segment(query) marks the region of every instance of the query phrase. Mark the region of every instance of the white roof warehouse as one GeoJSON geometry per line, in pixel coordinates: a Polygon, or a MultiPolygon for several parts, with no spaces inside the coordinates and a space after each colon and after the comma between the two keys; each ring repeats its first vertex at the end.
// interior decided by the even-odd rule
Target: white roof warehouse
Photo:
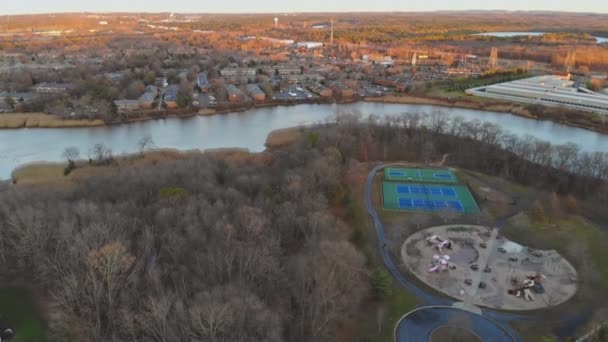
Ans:
{"type": "Polygon", "coordinates": [[[472,95],[533,104],[538,104],[552,106],[560,106],[585,111],[608,114],[608,96],[594,92],[582,87],[575,87],[574,82],[569,80],[569,77],[563,76],[539,76],[487,86],[469,89],[465,92],[472,95]]]}

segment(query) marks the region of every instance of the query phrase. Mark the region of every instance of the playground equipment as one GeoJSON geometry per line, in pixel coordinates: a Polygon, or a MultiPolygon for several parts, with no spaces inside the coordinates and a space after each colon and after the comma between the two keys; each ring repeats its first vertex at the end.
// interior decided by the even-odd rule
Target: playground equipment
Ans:
{"type": "Polygon", "coordinates": [[[425,239],[427,243],[427,244],[431,245],[438,250],[439,253],[443,253],[443,249],[445,248],[451,250],[452,248],[452,244],[449,240],[445,239],[445,240],[438,236],[434,234],[425,239]]]}
{"type": "Polygon", "coordinates": [[[433,259],[431,263],[431,267],[428,270],[429,273],[439,272],[443,272],[447,271],[450,267],[448,262],[450,259],[449,255],[437,255],[437,254],[433,256],[433,259]]]}
{"type": "Polygon", "coordinates": [[[13,337],[13,332],[11,328],[5,328],[0,334],[0,342],[10,342],[13,337]]]}
{"type": "Polygon", "coordinates": [[[539,294],[544,292],[544,288],[542,284],[543,279],[546,279],[546,277],[538,272],[536,273],[527,275],[525,279],[519,284],[518,278],[512,278],[511,283],[516,287],[513,289],[508,291],[508,293],[513,295],[516,297],[521,297],[523,293],[523,298],[527,301],[533,301],[535,300],[534,296],[532,292],[539,294]]]}

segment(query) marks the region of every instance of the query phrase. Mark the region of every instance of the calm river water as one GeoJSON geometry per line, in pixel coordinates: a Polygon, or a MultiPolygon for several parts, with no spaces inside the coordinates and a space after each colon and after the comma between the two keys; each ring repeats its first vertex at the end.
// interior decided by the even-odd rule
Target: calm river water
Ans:
{"type": "MultiPolygon", "coordinates": [[[[485,32],[487,33],[482,33],[474,34],[472,35],[483,36],[490,36],[502,38],[508,37],[529,36],[541,36],[547,33],[543,32],[485,32]]],[[[597,37],[597,36],[593,38],[595,38],[597,43],[600,44],[608,43],[608,38],[604,37],[597,37]]]]}
{"type": "Polygon", "coordinates": [[[38,161],[56,162],[62,160],[61,154],[66,147],[74,146],[80,149],[81,157],[86,157],[88,149],[97,143],[102,143],[111,148],[115,154],[135,152],[137,141],[147,135],[152,137],[157,148],[171,148],[183,150],[237,147],[257,152],[263,150],[266,137],[270,131],[278,129],[319,122],[336,117],[338,113],[356,111],[364,117],[374,114],[379,116],[392,115],[409,112],[428,113],[438,109],[453,117],[460,116],[468,120],[476,119],[498,124],[504,130],[519,135],[528,134],[555,144],[575,142],[585,151],[608,151],[608,136],[585,130],[566,126],[546,121],[537,121],[519,117],[509,114],[453,108],[442,108],[424,105],[388,104],[361,102],[355,104],[335,105],[315,105],[311,104],[255,109],[237,113],[204,117],[200,116],[184,119],[165,119],[102,127],[57,129],[35,128],[11,130],[0,130],[0,179],[10,178],[11,171],[20,165],[38,161]]]}

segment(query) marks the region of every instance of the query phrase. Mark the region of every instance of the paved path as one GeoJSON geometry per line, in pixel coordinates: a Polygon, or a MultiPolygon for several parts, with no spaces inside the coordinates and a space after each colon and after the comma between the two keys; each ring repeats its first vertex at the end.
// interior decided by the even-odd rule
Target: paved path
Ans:
{"type": "MultiPolygon", "coordinates": [[[[364,195],[365,206],[374,224],[380,255],[385,266],[400,286],[411,292],[422,300],[425,306],[451,306],[455,304],[459,307],[467,308],[466,303],[456,301],[452,299],[440,296],[426,288],[420,287],[402,275],[392,259],[388,250],[383,225],[372,203],[373,178],[379,170],[391,166],[399,166],[410,167],[412,165],[396,163],[388,163],[375,166],[368,175],[365,186],[364,195]]],[[[543,315],[520,314],[505,312],[469,306],[470,314],[474,315],[481,310],[483,317],[497,324],[512,337],[512,342],[520,339],[517,333],[507,325],[512,321],[536,321],[542,325],[543,315]]],[[[558,324],[563,327],[554,331],[557,336],[564,337],[571,336],[577,328],[587,323],[591,318],[591,310],[576,314],[563,317],[558,324]]],[[[495,223],[496,233],[500,231],[511,217],[525,209],[526,203],[516,202],[510,213],[498,218],[495,223]]],[[[405,323],[409,329],[410,326],[402,320],[398,324],[395,331],[395,339],[399,342],[409,341],[407,330],[401,325],[405,323]]],[[[494,186],[483,179],[470,172],[466,172],[468,176],[496,191],[494,186]]]]}
{"type": "MultiPolygon", "coordinates": [[[[383,225],[377,212],[374,207],[372,199],[373,181],[376,174],[379,170],[389,166],[401,166],[402,164],[381,164],[374,167],[367,176],[364,193],[364,198],[365,206],[372,220],[376,234],[380,255],[385,266],[400,286],[411,292],[423,301],[426,306],[439,306],[448,307],[454,304],[454,300],[434,294],[425,289],[421,288],[403,276],[391,258],[388,248],[383,225]]],[[[501,331],[505,331],[511,339],[504,340],[500,339],[487,341],[517,341],[517,334],[507,326],[499,325],[512,320],[528,318],[521,315],[497,312],[490,310],[483,310],[483,316],[473,312],[467,311],[470,318],[482,322],[487,322],[483,325],[487,328],[488,322],[493,322],[501,331]]],[[[412,341],[409,337],[409,329],[413,328],[410,320],[402,319],[398,324],[395,331],[395,338],[397,342],[412,341]]],[[[420,326],[422,328],[426,327],[426,340],[432,330],[427,330],[432,327],[430,320],[426,320],[427,323],[420,326]]],[[[452,308],[460,311],[450,311],[442,310],[442,315],[449,315],[456,312],[462,313],[462,309],[452,308]]],[[[415,341],[425,341],[423,339],[415,341]]]]}
{"type": "Polygon", "coordinates": [[[452,307],[430,306],[417,309],[409,313],[402,318],[396,327],[395,332],[395,339],[399,342],[420,342],[428,341],[430,334],[436,329],[443,326],[451,326],[469,330],[479,337],[485,342],[513,342],[517,340],[505,329],[501,325],[482,315],[476,314],[469,311],[452,307]]]}
{"type": "Polygon", "coordinates": [[[464,304],[463,308],[469,310],[474,310],[474,304],[475,298],[479,289],[479,283],[481,282],[481,278],[484,273],[484,269],[488,267],[488,263],[495,244],[497,235],[498,233],[498,229],[492,229],[490,237],[486,248],[481,251],[484,252],[480,254],[478,263],[479,271],[474,273],[472,280],[473,282],[466,293],[464,304]]]}
{"type": "MultiPolygon", "coordinates": [[[[379,249],[383,262],[388,270],[398,283],[421,299],[428,305],[451,305],[454,301],[430,293],[421,289],[402,275],[393,261],[390,255],[385,237],[384,228],[378,214],[373,205],[372,198],[373,180],[376,173],[388,165],[388,164],[375,166],[368,175],[365,188],[365,194],[364,199],[366,208],[373,221],[374,228],[376,232],[377,240],[379,249]]],[[[397,164],[389,164],[393,166],[397,164]]]]}

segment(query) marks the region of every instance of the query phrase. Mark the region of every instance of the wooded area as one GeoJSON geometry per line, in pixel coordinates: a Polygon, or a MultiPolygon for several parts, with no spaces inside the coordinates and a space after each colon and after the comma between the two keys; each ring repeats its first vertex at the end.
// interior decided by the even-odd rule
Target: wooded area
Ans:
{"type": "Polygon", "coordinates": [[[608,156],[604,153],[580,153],[575,145],[553,146],[530,137],[522,139],[503,133],[496,125],[450,119],[438,112],[429,116],[407,114],[382,120],[375,118],[363,122],[353,115],[341,115],[337,123],[302,129],[301,139],[290,145],[263,153],[230,158],[219,154],[206,154],[150,166],[108,167],[109,171],[78,179],[65,186],[3,186],[0,190],[0,270],[6,277],[27,281],[48,299],[48,318],[51,336],[59,340],[90,341],[236,341],[334,341],[340,323],[359,312],[361,300],[378,295],[377,276],[373,291],[369,291],[371,268],[364,255],[350,240],[357,241],[357,233],[336,214],[353,200],[342,180],[352,161],[411,161],[428,163],[448,154],[447,164],[511,179],[540,189],[578,196],[580,206],[591,206],[602,220],[607,219],[603,209],[608,201],[608,172],[608,156]]]}
{"type": "Polygon", "coordinates": [[[335,150],[303,149],[298,154],[274,153],[268,166],[256,158],[240,161],[228,161],[208,156],[146,168],[140,167],[113,171],[110,175],[87,178],[68,188],[51,187],[3,189],[0,201],[1,266],[3,275],[26,279],[48,295],[50,333],[61,340],[80,341],[282,341],[330,341],[336,330],[336,323],[356,311],[360,299],[368,293],[364,256],[348,241],[350,234],[346,225],[328,212],[327,190],[340,176],[340,161],[335,150]]]}

